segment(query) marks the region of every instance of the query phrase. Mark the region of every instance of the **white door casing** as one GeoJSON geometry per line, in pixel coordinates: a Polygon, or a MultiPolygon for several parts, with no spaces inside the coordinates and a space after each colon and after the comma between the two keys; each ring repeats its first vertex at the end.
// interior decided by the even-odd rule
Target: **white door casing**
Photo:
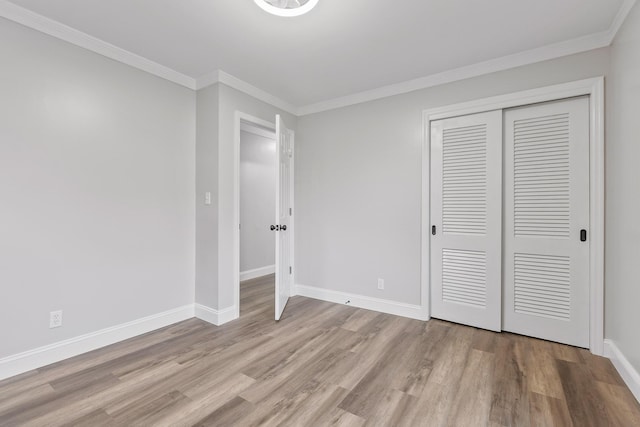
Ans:
{"type": "Polygon", "coordinates": [[[487,112],[431,122],[431,308],[433,317],[496,331],[501,331],[501,242],[502,224],[502,110],[487,112]]]}
{"type": "Polygon", "coordinates": [[[277,114],[276,119],[277,165],[276,205],[275,220],[276,227],[275,234],[276,247],[275,296],[275,320],[280,320],[291,293],[292,286],[293,244],[293,225],[291,220],[293,205],[293,172],[292,168],[294,152],[294,132],[286,127],[281,117],[277,114]]]}
{"type": "Polygon", "coordinates": [[[503,330],[581,347],[589,348],[589,233],[589,186],[590,182],[589,129],[589,98],[584,97],[506,110],[504,116],[505,130],[504,219],[504,269],[503,330]],[[581,237],[581,229],[587,234],[581,237]]]}

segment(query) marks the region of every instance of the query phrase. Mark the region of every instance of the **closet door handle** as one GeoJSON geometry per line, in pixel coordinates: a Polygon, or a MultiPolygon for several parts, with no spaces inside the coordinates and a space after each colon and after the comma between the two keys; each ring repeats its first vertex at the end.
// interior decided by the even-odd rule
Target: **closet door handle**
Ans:
{"type": "Polygon", "coordinates": [[[587,231],[586,229],[582,229],[580,232],[580,241],[582,242],[586,242],[587,240],[587,231]]]}
{"type": "Polygon", "coordinates": [[[286,225],[282,225],[280,228],[280,230],[285,231],[287,230],[287,226],[286,225]]]}
{"type": "Polygon", "coordinates": [[[433,225],[432,228],[431,232],[433,233],[431,234],[435,236],[437,233],[436,229],[437,231],[437,229],[435,225],[433,225]]]}
{"type": "Polygon", "coordinates": [[[278,225],[271,225],[270,228],[271,231],[278,231],[280,230],[280,226],[278,225]]]}

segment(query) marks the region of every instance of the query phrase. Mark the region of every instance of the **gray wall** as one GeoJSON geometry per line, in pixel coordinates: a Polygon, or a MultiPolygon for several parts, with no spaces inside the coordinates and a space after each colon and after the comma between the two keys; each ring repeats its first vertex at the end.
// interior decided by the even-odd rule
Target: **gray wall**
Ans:
{"type": "Polygon", "coordinates": [[[197,229],[196,238],[195,298],[197,303],[210,307],[217,307],[218,296],[217,289],[218,263],[218,169],[218,85],[212,85],[197,92],[196,158],[196,225],[197,229]],[[205,205],[205,192],[211,192],[211,205],[205,205]]]}
{"type": "Polygon", "coordinates": [[[611,75],[608,88],[608,109],[606,163],[606,246],[605,250],[606,266],[606,336],[614,341],[636,370],[640,372],[640,310],[638,306],[640,298],[640,119],[640,6],[635,5],[612,46],[611,75]]]}
{"type": "Polygon", "coordinates": [[[591,77],[607,75],[609,66],[609,48],[580,54],[357,105],[301,117],[298,121],[296,156],[296,283],[405,303],[420,304],[421,170],[422,113],[425,109],[591,77]],[[385,290],[377,290],[377,278],[385,278],[385,290]]]}
{"type": "Polygon", "coordinates": [[[599,75],[608,75],[606,289],[606,333],[640,370],[640,343],[632,326],[640,323],[636,302],[640,299],[637,259],[640,249],[640,197],[637,192],[640,124],[636,118],[640,103],[640,8],[636,5],[611,49],[602,49],[371,102],[297,118],[224,85],[214,85],[197,93],[0,18],[0,121],[0,215],[0,358],[197,301],[217,309],[233,305],[233,255],[230,250],[233,237],[233,140],[235,111],[241,111],[272,122],[276,113],[282,114],[289,127],[296,129],[296,250],[298,283],[413,304],[420,302],[420,190],[422,128],[421,113],[424,109],[599,75]],[[64,309],[64,327],[48,330],[48,312],[64,309]],[[387,280],[384,292],[375,287],[378,276],[387,280]],[[204,206],[204,192],[212,192],[212,206],[204,206]]]}
{"type": "Polygon", "coordinates": [[[195,93],[185,88],[0,18],[0,221],[0,357],[6,356],[192,303],[194,299],[195,229],[195,93]],[[58,329],[48,329],[49,311],[64,309],[64,325],[58,329]]]}
{"type": "Polygon", "coordinates": [[[257,135],[253,133],[241,131],[240,160],[240,272],[242,272],[275,265],[275,235],[268,227],[275,222],[276,156],[276,144],[275,139],[257,135]]]}

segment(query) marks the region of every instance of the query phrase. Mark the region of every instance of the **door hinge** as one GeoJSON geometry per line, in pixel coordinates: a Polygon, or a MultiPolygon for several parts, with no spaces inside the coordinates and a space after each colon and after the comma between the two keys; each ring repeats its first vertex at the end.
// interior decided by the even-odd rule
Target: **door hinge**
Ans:
{"type": "Polygon", "coordinates": [[[289,270],[290,276],[292,273],[292,265],[291,267],[290,265],[289,270]]]}

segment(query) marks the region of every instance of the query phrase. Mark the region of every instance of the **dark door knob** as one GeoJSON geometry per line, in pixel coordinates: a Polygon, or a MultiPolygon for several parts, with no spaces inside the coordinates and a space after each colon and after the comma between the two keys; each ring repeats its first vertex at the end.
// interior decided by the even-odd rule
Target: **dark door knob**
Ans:
{"type": "Polygon", "coordinates": [[[279,231],[280,228],[279,225],[271,225],[270,228],[271,231],[279,231]]]}
{"type": "Polygon", "coordinates": [[[279,228],[283,231],[286,231],[287,230],[287,226],[286,225],[283,225],[279,228]]]}

